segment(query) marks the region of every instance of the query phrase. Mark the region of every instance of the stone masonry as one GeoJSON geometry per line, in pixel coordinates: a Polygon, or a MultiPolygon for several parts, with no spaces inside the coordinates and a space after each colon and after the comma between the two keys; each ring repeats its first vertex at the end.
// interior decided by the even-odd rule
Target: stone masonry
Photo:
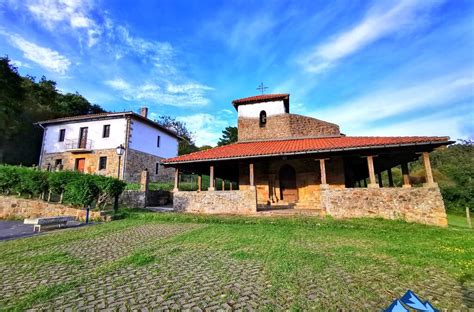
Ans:
{"type": "Polygon", "coordinates": [[[388,219],[400,219],[409,222],[414,222],[445,227],[447,226],[447,217],[439,187],[417,187],[415,188],[357,188],[329,189],[321,191],[321,203],[327,214],[335,218],[376,217],[388,219]]]}
{"type": "MultiPolygon", "coordinates": [[[[62,170],[75,170],[75,165],[76,159],[85,158],[85,164],[84,173],[96,174],[114,177],[117,177],[118,171],[118,157],[115,149],[99,149],[97,150],[93,150],[89,152],[77,153],[66,152],[58,153],[44,153],[42,161],[40,165],[42,169],[48,169],[48,164],[54,168],[56,160],[61,160],[63,165],[62,170]],[[99,159],[104,156],[107,157],[106,169],[98,170],[99,166],[99,159]]],[[[121,168],[123,169],[123,157],[121,168]]]]}
{"type": "Polygon", "coordinates": [[[250,190],[226,191],[203,191],[205,192],[189,191],[183,192],[178,191],[173,193],[173,206],[176,211],[195,213],[212,214],[253,214],[257,212],[256,201],[256,190],[248,189],[250,190]]]}
{"type": "Polygon", "coordinates": [[[140,179],[142,170],[147,169],[149,174],[150,181],[155,182],[169,182],[173,180],[174,174],[174,168],[165,168],[161,163],[162,157],[160,157],[132,149],[129,149],[127,152],[125,170],[125,175],[124,179],[129,182],[140,182],[140,179]],[[160,162],[158,173],[156,173],[156,164],[160,162]]]}
{"type": "Polygon", "coordinates": [[[281,114],[267,117],[267,122],[264,127],[260,127],[258,118],[244,118],[240,117],[238,120],[238,141],[245,141],[275,139],[286,139],[294,137],[314,137],[335,136],[339,136],[340,134],[339,126],[335,124],[313,118],[295,114],[281,114]]]}
{"type": "MultiPolygon", "coordinates": [[[[12,196],[0,196],[0,219],[19,218],[49,217],[58,216],[73,216],[78,220],[85,220],[86,214],[86,210],[76,208],[66,205],[47,202],[40,200],[25,199],[12,196]]],[[[92,219],[101,219],[101,215],[100,212],[94,211],[90,211],[89,217],[92,219]]]]}

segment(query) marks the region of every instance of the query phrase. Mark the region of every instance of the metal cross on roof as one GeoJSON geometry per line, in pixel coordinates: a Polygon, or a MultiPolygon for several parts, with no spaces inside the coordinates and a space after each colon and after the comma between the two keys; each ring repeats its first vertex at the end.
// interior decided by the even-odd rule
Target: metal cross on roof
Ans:
{"type": "Polygon", "coordinates": [[[257,88],[257,90],[261,91],[262,95],[264,94],[265,89],[268,89],[268,87],[264,86],[263,81],[257,88]]]}

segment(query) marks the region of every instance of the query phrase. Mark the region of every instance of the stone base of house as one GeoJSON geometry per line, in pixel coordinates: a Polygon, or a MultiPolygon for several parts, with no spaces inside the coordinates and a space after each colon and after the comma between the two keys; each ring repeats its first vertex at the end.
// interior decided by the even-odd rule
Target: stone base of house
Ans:
{"type": "MultiPolygon", "coordinates": [[[[81,158],[85,159],[84,172],[90,174],[96,174],[114,177],[118,177],[118,157],[115,149],[100,149],[81,152],[44,153],[40,167],[45,170],[49,168],[53,170],[60,168],[55,168],[56,161],[61,159],[62,165],[62,170],[69,170],[71,171],[76,170],[76,160],[81,158]],[[100,157],[107,157],[106,168],[99,171],[99,161],[100,157]]],[[[121,167],[123,169],[123,158],[121,167]]]]}
{"type": "Polygon", "coordinates": [[[138,151],[130,148],[127,152],[127,156],[124,181],[133,182],[140,182],[140,179],[142,170],[147,169],[149,173],[149,178],[151,182],[169,182],[173,181],[175,172],[174,168],[166,168],[160,163],[163,158],[154,155],[138,151]],[[156,170],[156,165],[159,164],[158,172],[156,170]]]}
{"type": "MultiPolygon", "coordinates": [[[[12,196],[0,196],[0,219],[25,218],[47,217],[62,216],[72,216],[79,220],[85,221],[86,216],[86,210],[82,209],[78,209],[67,205],[46,202],[41,200],[25,199],[12,196]]],[[[97,220],[102,219],[101,213],[96,211],[90,211],[89,216],[90,220],[97,220]]]]}
{"type": "Polygon", "coordinates": [[[173,193],[173,207],[175,211],[192,213],[215,214],[235,214],[244,215],[255,214],[257,211],[257,206],[256,191],[254,190],[219,191],[206,191],[202,192],[192,191],[178,191],[173,193]]]}
{"type": "MultiPolygon", "coordinates": [[[[47,153],[43,154],[42,161],[40,167],[46,171],[49,167],[52,171],[59,168],[55,168],[56,160],[61,160],[62,164],[62,170],[76,170],[76,160],[83,158],[85,161],[84,172],[90,174],[95,174],[113,177],[118,177],[118,157],[116,153],[116,149],[98,149],[89,151],[77,152],[47,153]],[[106,168],[99,170],[99,163],[100,157],[107,157],[106,168]]],[[[129,149],[124,157],[121,158],[120,172],[120,176],[124,181],[139,183],[142,170],[146,168],[149,173],[150,182],[169,182],[173,181],[174,173],[174,168],[165,168],[161,163],[162,157],[157,156],[142,152],[133,149],[129,149]],[[159,165],[158,171],[155,170],[158,163],[159,165]]]]}
{"type": "MultiPolygon", "coordinates": [[[[419,187],[415,188],[322,188],[319,192],[320,201],[313,203],[315,207],[309,207],[310,203],[305,203],[304,209],[316,211],[321,215],[327,215],[339,219],[348,218],[375,217],[396,220],[400,220],[444,227],[448,225],[444,204],[438,187],[419,187]]],[[[247,189],[235,191],[174,192],[173,206],[176,211],[210,214],[234,214],[249,215],[257,213],[257,195],[255,190],[247,189]]],[[[270,210],[268,206],[265,212],[270,210]]],[[[293,207],[298,208],[298,204],[293,207]]]]}

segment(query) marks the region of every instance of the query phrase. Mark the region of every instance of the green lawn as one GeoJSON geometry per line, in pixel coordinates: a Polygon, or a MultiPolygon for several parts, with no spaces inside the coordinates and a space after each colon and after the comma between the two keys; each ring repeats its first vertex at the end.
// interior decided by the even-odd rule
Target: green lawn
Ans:
{"type": "MultiPolygon", "coordinates": [[[[211,301],[232,307],[241,300],[259,310],[277,310],[281,309],[304,310],[308,309],[323,310],[381,310],[410,288],[423,299],[428,300],[438,308],[473,308],[474,244],[473,231],[459,226],[445,229],[395,221],[364,219],[341,221],[311,218],[294,218],[288,219],[196,216],[169,213],[161,214],[133,211],[127,211],[125,219],[87,228],[52,233],[44,236],[0,243],[0,272],[15,282],[10,292],[4,290],[0,295],[0,307],[21,310],[30,307],[62,307],[60,302],[87,301],[90,296],[81,295],[82,288],[97,293],[101,286],[105,292],[125,284],[132,288],[133,300],[140,302],[140,291],[134,292],[133,285],[149,285],[143,289],[155,289],[149,296],[160,294],[161,305],[169,304],[181,309],[188,299],[203,308],[211,301]],[[25,292],[14,288],[26,281],[9,276],[17,269],[20,276],[23,269],[38,272],[49,267],[72,272],[68,278],[51,278],[48,284],[30,286],[25,292]],[[173,234],[160,237],[161,227],[172,228],[173,234]],[[101,256],[109,248],[118,248],[119,256],[114,252],[101,256]],[[214,281],[205,287],[201,283],[207,278],[214,281]],[[143,229],[157,231],[143,236],[143,229]],[[119,237],[130,237],[126,245],[119,237]],[[250,290],[244,290],[240,284],[248,285],[250,290]],[[107,244],[108,237],[116,243],[107,244]],[[99,248],[94,248],[95,244],[105,244],[99,248]],[[87,266],[93,260],[94,266],[87,266]],[[194,302],[189,297],[197,297],[194,302]],[[144,282],[151,275],[150,281],[144,282]]],[[[461,225],[461,220],[450,218],[450,222],[461,225]]],[[[134,301],[126,305],[130,309],[134,301]]]]}

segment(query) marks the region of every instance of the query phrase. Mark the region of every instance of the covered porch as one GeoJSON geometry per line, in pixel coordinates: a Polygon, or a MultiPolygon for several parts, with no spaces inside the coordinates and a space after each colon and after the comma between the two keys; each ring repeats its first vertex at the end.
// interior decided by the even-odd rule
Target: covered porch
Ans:
{"type": "Polygon", "coordinates": [[[446,144],[446,139],[441,142],[429,142],[422,144],[406,144],[366,146],[324,150],[298,151],[272,154],[259,151],[259,155],[192,160],[185,160],[168,165],[175,167],[175,181],[174,192],[177,210],[207,213],[266,214],[270,211],[283,210],[291,210],[299,213],[307,211],[317,215],[331,215],[339,217],[364,216],[369,215],[396,218],[422,205],[423,197],[430,198],[427,193],[433,193],[433,200],[438,210],[444,213],[444,207],[437,185],[434,181],[428,154],[434,149],[446,144]],[[409,163],[417,160],[422,157],[425,171],[424,184],[420,187],[412,187],[410,183],[409,163]],[[179,190],[179,176],[183,173],[197,175],[197,190],[191,195],[179,190]],[[402,184],[397,186],[393,180],[392,169],[398,167],[402,174],[402,184]],[[202,175],[208,175],[210,184],[206,190],[202,186],[202,175]],[[216,185],[216,178],[221,182],[216,185]],[[345,207],[342,211],[337,207],[345,207]],[[379,200],[378,205],[373,200],[379,200]],[[384,182],[382,174],[386,177],[384,182]],[[185,200],[179,201],[184,196],[185,200]]]}

